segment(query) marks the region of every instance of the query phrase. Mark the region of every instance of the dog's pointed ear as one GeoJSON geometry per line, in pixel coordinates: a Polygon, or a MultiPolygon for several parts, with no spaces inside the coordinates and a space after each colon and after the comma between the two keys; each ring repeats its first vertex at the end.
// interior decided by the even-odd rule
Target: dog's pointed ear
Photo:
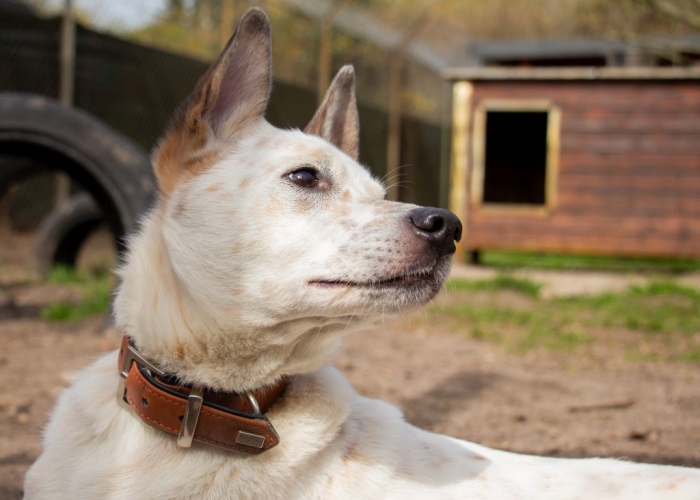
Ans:
{"type": "Polygon", "coordinates": [[[310,122],[305,129],[305,133],[316,135],[330,142],[357,161],[359,154],[359,119],[355,94],[355,78],[353,65],[345,65],[337,74],[331,84],[319,108],[310,122]]]}
{"type": "Polygon", "coordinates": [[[271,74],[271,40],[269,19],[261,9],[253,8],[247,10],[239,22],[234,33],[216,62],[198,84],[195,93],[198,103],[194,106],[192,119],[204,118],[218,138],[225,138],[233,134],[248,120],[263,117],[270,96],[272,79],[271,74]]]}
{"type": "Polygon", "coordinates": [[[161,141],[154,155],[155,172],[162,193],[169,194],[184,171],[200,168],[206,162],[201,158],[218,149],[216,143],[222,143],[230,139],[247,124],[264,116],[271,90],[271,45],[269,20],[264,12],[256,7],[247,10],[239,22],[233,35],[217,60],[201,78],[190,96],[177,111],[168,131],[161,141]]]}

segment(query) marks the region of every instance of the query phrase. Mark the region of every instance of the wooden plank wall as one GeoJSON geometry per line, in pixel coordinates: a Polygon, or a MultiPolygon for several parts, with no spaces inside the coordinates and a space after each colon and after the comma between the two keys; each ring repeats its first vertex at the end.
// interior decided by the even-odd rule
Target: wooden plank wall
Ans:
{"type": "Polygon", "coordinates": [[[579,82],[474,82],[474,107],[483,99],[549,99],[562,110],[561,149],[557,203],[548,214],[539,216],[510,212],[494,213],[469,205],[465,249],[497,248],[624,255],[700,256],[700,82],[667,82],[650,80],[634,82],[597,81],[579,82]]]}

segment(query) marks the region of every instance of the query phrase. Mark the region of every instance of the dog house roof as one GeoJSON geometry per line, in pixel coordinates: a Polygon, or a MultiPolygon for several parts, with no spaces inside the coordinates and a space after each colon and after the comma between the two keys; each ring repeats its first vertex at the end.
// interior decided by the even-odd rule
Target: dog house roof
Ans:
{"type": "Polygon", "coordinates": [[[605,67],[575,68],[485,68],[464,67],[460,68],[449,68],[441,72],[445,80],[479,80],[483,81],[506,80],[518,81],[539,80],[700,80],[700,68],[611,68],[605,67]]]}
{"type": "Polygon", "coordinates": [[[574,81],[597,80],[700,80],[700,68],[636,67],[582,67],[532,68],[478,67],[456,67],[442,70],[442,78],[453,81],[459,80],[480,81],[509,81],[564,80],[574,81]]]}

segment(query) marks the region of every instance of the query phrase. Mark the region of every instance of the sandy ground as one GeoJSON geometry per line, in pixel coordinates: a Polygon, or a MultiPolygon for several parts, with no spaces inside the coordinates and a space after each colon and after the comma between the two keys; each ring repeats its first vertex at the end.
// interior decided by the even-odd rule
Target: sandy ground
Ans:
{"type": "MultiPolygon", "coordinates": [[[[523,355],[509,354],[499,346],[474,339],[437,318],[419,312],[378,328],[349,336],[336,363],[362,394],[385,399],[403,408],[407,419],[420,427],[504,449],[522,452],[562,456],[612,456],[652,462],[700,466],[700,371],[695,364],[629,363],[613,344],[599,343],[584,352],[560,352],[536,351],[523,355]]],[[[5,387],[0,396],[0,499],[20,499],[23,475],[41,450],[41,432],[58,393],[71,382],[79,368],[118,346],[119,334],[112,330],[100,331],[101,317],[70,324],[47,323],[37,318],[39,309],[49,302],[76,293],[69,288],[28,282],[31,238],[0,235],[3,243],[0,252],[0,329],[4,345],[0,355],[0,377],[5,387]]],[[[605,280],[620,281],[615,275],[588,276],[577,272],[575,278],[564,273],[556,286],[573,288],[573,283],[598,283],[605,280]]],[[[492,271],[476,269],[470,275],[492,271]]]]}

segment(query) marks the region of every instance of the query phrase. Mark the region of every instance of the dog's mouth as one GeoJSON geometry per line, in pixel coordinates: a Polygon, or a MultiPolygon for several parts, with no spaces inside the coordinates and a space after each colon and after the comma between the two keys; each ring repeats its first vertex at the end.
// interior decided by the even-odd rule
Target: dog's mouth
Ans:
{"type": "Polygon", "coordinates": [[[364,281],[357,281],[342,279],[315,279],[310,281],[309,284],[325,288],[342,288],[346,287],[365,288],[383,288],[404,287],[420,283],[431,282],[435,280],[437,265],[433,265],[424,267],[386,278],[381,278],[364,281]]]}

